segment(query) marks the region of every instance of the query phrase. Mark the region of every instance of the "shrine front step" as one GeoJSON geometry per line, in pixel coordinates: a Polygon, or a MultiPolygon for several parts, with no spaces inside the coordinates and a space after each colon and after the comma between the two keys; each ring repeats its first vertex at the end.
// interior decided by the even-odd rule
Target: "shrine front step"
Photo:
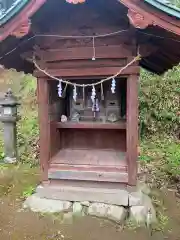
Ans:
{"type": "Polygon", "coordinates": [[[57,185],[49,185],[45,186],[41,185],[37,187],[36,191],[37,195],[41,198],[44,198],[58,200],[76,202],[82,202],[87,201],[92,202],[96,202],[109,204],[123,206],[128,206],[129,198],[129,193],[126,188],[109,189],[105,188],[85,187],[67,186],[57,185]]]}
{"type": "Polygon", "coordinates": [[[100,169],[93,170],[92,168],[81,168],[81,170],[75,168],[69,167],[66,168],[68,169],[63,169],[59,167],[59,170],[56,166],[56,168],[50,168],[48,172],[48,176],[49,180],[70,180],[89,181],[108,182],[128,183],[128,173],[117,168],[117,169],[110,170],[110,168],[100,170],[100,169]]]}

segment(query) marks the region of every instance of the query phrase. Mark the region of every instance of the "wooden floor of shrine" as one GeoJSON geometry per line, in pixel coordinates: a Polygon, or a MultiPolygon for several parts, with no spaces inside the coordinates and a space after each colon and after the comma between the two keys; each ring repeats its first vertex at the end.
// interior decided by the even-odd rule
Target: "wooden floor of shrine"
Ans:
{"type": "Polygon", "coordinates": [[[51,160],[48,173],[48,178],[54,180],[77,180],[90,181],[111,182],[115,182],[128,183],[128,176],[127,167],[126,156],[125,152],[110,150],[99,150],[91,149],[87,150],[83,149],[70,149],[66,148],[68,149],[63,149],[58,152],[51,160]]]}

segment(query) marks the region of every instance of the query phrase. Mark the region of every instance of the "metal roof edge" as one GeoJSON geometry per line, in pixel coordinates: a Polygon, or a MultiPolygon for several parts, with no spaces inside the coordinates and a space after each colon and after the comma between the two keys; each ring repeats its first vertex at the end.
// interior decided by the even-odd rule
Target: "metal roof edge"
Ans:
{"type": "Polygon", "coordinates": [[[19,12],[32,0],[16,0],[8,10],[3,13],[3,9],[0,9],[1,10],[0,21],[0,27],[5,24],[19,12]]]}
{"type": "Polygon", "coordinates": [[[177,7],[171,4],[169,1],[165,0],[144,0],[144,2],[149,3],[147,4],[151,5],[156,8],[166,13],[167,14],[177,18],[180,19],[180,8],[177,7]]]}

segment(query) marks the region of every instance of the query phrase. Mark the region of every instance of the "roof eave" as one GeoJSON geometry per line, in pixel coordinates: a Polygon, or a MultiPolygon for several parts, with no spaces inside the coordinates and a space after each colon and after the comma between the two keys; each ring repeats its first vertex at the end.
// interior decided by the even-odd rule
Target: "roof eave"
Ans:
{"type": "Polygon", "coordinates": [[[0,16],[0,27],[1,27],[5,24],[21,11],[30,1],[31,0],[18,0],[20,1],[16,1],[5,13],[0,16]]]}
{"type": "Polygon", "coordinates": [[[180,9],[172,5],[168,4],[163,0],[159,1],[160,0],[144,0],[144,1],[157,9],[158,9],[169,15],[173,16],[171,17],[177,17],[175,18],[180,19],[180,9]]]}
{"type": "Polygon", "coordinates": [[[11,35],[14,30],[15,30],[30,18],[31,18],[34,13],[36,13],[36,11],[48,0],[25,0],[27,1],[26,5],[25,5],[19,10],[18,14],[17,14],[7,21],[9,22],[4,23],[3,26],[0,26],[1,27],[0,36],[0,42],[4,40],[9,36],[11,35]]]}

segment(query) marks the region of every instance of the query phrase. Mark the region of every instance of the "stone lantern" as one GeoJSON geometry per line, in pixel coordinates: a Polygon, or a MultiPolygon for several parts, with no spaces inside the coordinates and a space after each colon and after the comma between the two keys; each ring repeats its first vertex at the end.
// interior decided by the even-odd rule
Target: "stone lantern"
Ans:
{"type": "Polygon", "coordinates": [[[10,88],[5,95],[4,97],[5,98],[0,100],[0,105],[2,109],[0,116],[0,120],[3,124],[4,132],[4,147],[5,157],[4,161],[7,163],[16,163],[17,161],[17,129],[16,124],[19,118],[17,114],[17,107],[19,104],[17,101],[16,97],[13,94],[10,88]]]}

